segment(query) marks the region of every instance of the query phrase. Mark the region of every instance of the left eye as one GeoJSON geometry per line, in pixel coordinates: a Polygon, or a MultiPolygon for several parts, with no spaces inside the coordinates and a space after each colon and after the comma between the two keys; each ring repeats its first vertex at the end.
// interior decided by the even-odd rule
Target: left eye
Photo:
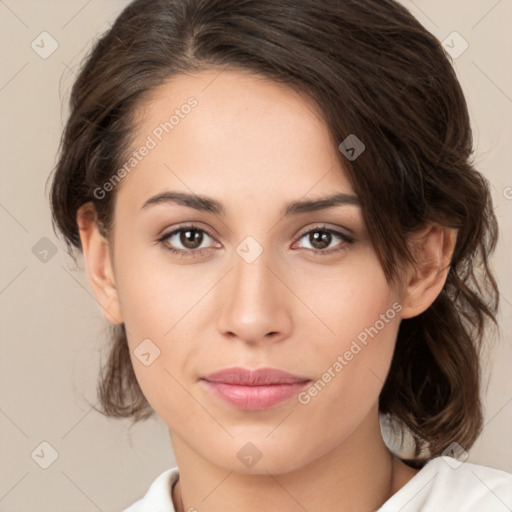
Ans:
{"type": "Polygon", "coordinates": [[[304,248],[320,253],[330,253],[334,251],[340,250],[343,248],[344,244],[340,247],[336,247],[336,245],[340,245],[339,242],[353,243],[352,239],[342,233],[324,227],[320,227],[309,231],[301,236],[300,240],[305,239],[311,246],[304,248]],[[336,239],[338,239],[338,244],[335,245],[336,248],[331,248],[326,250],[333,241],[336,242],[336,239]]]}

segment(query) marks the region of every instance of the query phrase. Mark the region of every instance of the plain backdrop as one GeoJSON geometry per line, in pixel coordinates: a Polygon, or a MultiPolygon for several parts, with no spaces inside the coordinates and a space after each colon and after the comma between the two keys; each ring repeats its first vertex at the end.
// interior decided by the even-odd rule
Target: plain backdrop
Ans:
{"type": "MultiPolygon", "coordinates": [[[[0,511],[8,512],[118,511],[142,496],[156,476],[175,463],[166,426],[157,417],[130,428],[128,420],[109,420],[92,410],[89,404],[96,402],[96,381],[101,349],[106,341],[106,323],[92,295],[82,264],[77,270],[52,230],[46,182],[55,164],[60,135],[66,119],[69,91],[82,58],[100,34],[107,28],[127,2],[118,0],[32,0],[0,0],[0,48],[2,61],[0,84],[2,185],[0,191],[1,258],[0,293],[2,335],[0,365],[0,511]]],[[[512,153],[511,0],[480,0],[402,0],[420,22],[441,41],[448,40],[456,57],[453,62],[469,103],[474,132],[478,168],[490,181],[502,233],[493,263],[501,288],[500,328],[502,333],[490,360],[489,384],[485,398],[485,429],[471,451],[469,461],[512,471],[512,345],[511,341],[512,315],[512,153]]]]}

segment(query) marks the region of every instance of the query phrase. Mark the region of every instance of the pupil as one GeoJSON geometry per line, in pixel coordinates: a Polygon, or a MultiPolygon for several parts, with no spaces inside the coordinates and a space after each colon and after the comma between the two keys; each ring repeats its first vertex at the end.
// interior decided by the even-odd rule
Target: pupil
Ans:
{"type": "Polygon", "coordinates": [[[322,249],[329,246],[331,239],[331,233],[323,231],[313,232],[310,236],[311,240],[312,246],[318,249],[322,249]]]}

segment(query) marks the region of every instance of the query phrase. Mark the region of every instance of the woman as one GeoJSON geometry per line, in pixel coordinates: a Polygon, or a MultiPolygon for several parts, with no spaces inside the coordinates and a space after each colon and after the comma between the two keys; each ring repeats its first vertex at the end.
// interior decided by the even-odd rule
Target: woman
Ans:
{"type": "Polygon", "coordinates": [[[498,235],[487,181],[473,168],[471,130],[464,95],[441,45],[403,7],[391,0],[258,0],[135,0],[97,44],[72,88],[71,109],[52,186],[53,219],[71,250],[82,250],[93,292],[112,327],[112,350],[98,386],[103,414],[140,421],[155,413],[167,424],[178,466],[159,475],[144,497],[125,511],[285,511],[506,510],[512,507],[512,474],[463,461],[482,428],[480,396],[480,349],[487,323],[494,322],[498,304],[497,284],[487,263],[498,235]]]}

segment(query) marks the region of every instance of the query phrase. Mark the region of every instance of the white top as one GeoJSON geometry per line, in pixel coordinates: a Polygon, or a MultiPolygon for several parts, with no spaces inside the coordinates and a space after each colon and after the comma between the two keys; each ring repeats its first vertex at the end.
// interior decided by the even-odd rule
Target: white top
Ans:
{"type": "MultiPolygon", "coordinates": [[[[410,480],[375,512],[512,512],[512,474],[496,469],[469,463],[461,463],[454,458],[442,456],[432,459],[410,480]]],[[[174,467],[160,474],[149,488],[145,496],[121,512],[175,512],[171,497],[171,487],[179,478],[178,468],[174,467]]]]}

